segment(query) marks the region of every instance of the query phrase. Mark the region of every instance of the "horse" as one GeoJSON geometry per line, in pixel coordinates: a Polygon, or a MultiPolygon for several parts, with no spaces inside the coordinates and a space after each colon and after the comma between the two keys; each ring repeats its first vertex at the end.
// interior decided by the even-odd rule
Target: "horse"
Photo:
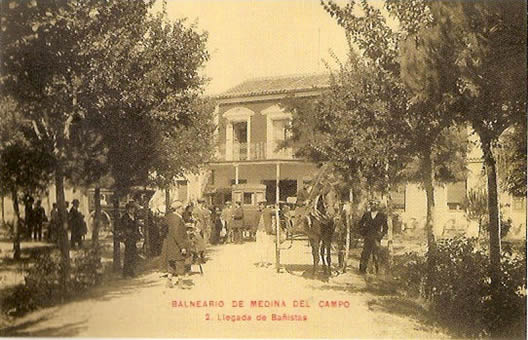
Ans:
{"type": "Polygon", "coordinates": [[[312,251],[313,262],[312,275],[316,274],[320,258],[323,265],[323,271],[325,275],[331,275],[331,245],[335,227],[335,220],[338,215],[338,196],[337,192],[333,186],[329,185],[324,188],[320,194],[316,195],[312,206],[299,207],[299,211],[296,215],[296,224],[300,227],[296,228],[308,237],[312,251]]]}

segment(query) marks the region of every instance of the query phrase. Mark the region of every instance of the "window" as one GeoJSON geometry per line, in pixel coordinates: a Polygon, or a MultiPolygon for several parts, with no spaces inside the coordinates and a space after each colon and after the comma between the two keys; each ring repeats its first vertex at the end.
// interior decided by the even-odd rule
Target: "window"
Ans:
{"type": "Polygon", "coordinates": [[[252,205],[253,203],[253,199],[252,201],[253,195],[253,193],[251,193],[245,192],[243,196],[243,204],[246,205],[252,205]]]}
{"type": "Polygon", "coordinates": [[[248,147],[247,122],[239,122],[233,124],[233,160],[246,160],[247,158],[248,147]]]}
{"type": "Polygon", "coordinates": [[[449,210],[461,210],[464,202],[466,198],[466,181],[459,181],[461,182],[451,183],[447,184],[446,188],[447,192],[447,205],[449,210]]]}
{"type": "Polygon", "coordinates": [[[281,144],[283,142],[288,138],[289,138],[289,129],[290,121],[287,119],[283,119],[281,120],[273,120],[273,138],[275,151],[279,151],[277,149],[281,144]]]}
{"type": "Polygon", "coordinates": [[[247,122],[236,122],[238,123],[233,123],[234,141],[240,143],[247,143],[247,122]]]}

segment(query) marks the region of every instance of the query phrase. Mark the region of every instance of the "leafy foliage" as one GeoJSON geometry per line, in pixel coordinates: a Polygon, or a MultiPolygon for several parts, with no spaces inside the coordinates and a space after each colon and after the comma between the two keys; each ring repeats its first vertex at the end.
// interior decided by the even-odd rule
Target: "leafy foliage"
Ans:
{"type": "MultiPolygon", "coordinates": [[[[62,270],[61,258],[57,251],[41,253],[34,265],[26,272],[24,284],[16,287],[10,296],[6,298],[2,305],[4,311],[13,313],[16,315],[21,315],[36,309],[40,307],[52,305],[57,302],[61,295],[60,279],[62,270]]],[[[73,265],[69,282],[69,290],[78,294],[100,283],[102,276],[102,267],[99,249],[93,248],[81,250],[73,259],[73,265]]]]}
{"type": "Polygon", "coordinates": [[[521,121],[510,128],[506,130],[500,138],[500,144],[497,150],[497,156],[501,187],[512,195],[519,197],[523,197],[527,194],[526,190],[527,186],[527,157],[528,153],[527,146],[527,131],[526,120],[521,121]]]}
{"type": "Polygon", "coordinates": [[[449,327],[457,332],[457,336],[472,337],[489,336],[492,329],[498,329],[498,334],[502,337],[524,337],[526,321],[526,251],[515,254],[503,253],[501,259],[503,270],[498,294],[500,298],[500,305],[492,309],[490,274],[488,270],[489,254],[483,250],[476,249],[476,240],[460,238],[455,238],[438,245],[435,255],[435,265],[432,270],[428,270],[428,262],[425,257],[412,253],[401,258],[395,268],[396,275],[400,281],[402,289],[415,296],[419,294],[427,298],[430,303],[430,309],[440,323],[449,327]]]}

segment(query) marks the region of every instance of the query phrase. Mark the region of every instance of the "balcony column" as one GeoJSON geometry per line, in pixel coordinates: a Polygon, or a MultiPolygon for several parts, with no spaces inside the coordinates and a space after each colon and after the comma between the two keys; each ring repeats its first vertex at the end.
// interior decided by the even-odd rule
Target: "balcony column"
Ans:
{"type": "Polygon", "coordinates": [[[251,116],[249,116],[247,120],[247,160],[250,160],[251,158],[251,116]]]}
{"type": "Polygon", "coordinates": [[[280,190],[279,186],[280,182],[280,163],[276,163],[276,204],[278,204],[280,199],[280,190]]]}
{"type": "Polygon", "coordinates": [[[239,164],[235,163],[234,165],[235,169],[235,184],[239,185],[239,164]]]}

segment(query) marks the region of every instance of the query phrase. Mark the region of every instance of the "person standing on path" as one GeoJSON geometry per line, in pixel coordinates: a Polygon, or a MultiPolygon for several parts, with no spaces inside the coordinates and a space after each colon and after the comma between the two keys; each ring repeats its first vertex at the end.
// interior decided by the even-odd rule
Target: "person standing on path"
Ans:
{"type": "Polygon", "coordinates": [[[36,240],[41,241],[42,239],[42,231],[44,222],[47,222],[47,217],[44,209],[41,204],[41,200],[37,200],[36,205],[34,211],[34,233],[33,238],[36,240]]]}
{"type": "Polygon", "coordinates": [[[260,201],[259,204],[259,211],[258,224],[256,234],[256,243],[258,258],[257,266],[264,267],[268,266],[272,264],[271,253],[273,246],[273,236],[272,234],[273,230],[272,221],[273,211],[270,207],[266,207],[266,201],[260,201]]]}
{"type": "Polygon", "coordinates": [[[130,201],[126,206],[126,212],[122,216],[120,222],[120,226],[122,233],[122,240],[125,245],[123,269],[123,278],[129,277],[131,278],[135,276],[135,272],[137,253],[136,243],[140,238],[139,225],[136,219],[135,214],[137,210],[136,204],[130,201]]]}
{"type": "Polygon", "coordinates": [[[369,208],[362,217],[359,223],[359,230],[364,239],[364,246],[361,254],[359,270],[361,274],[365,274],[367,270],[368,262],[371,254],[373,256],[376,272],[378,272],[378,256],[381,240],[386,234],[388,229],[387,216],[383,213],[379,211],[379,203],[376,199],[369,201],[369,208]]]}
{"type": "Polygon", "coordinates": [[[244,212],[240,201],[237,201],[236,204],[235,208],[233,212],[233,242],[236,244],[241,244],[242,242],[242,230],[244,226],[244,212]]]}
{"type": "Polygon", "coordinates": [[[213,246],[220,243],[220,233],[223,227],[220,217],[220,212],[219,208],[215,207],[213,207],[211,215],[212,225],[212,230],[210,242],[213,246]]]}
{"type": "Polygon", "coordinates": [[[82,214],[78,209],[80,204],[79,200],[75,199],[72,202],[72,207],[69,212],[68,217],[69,227],[71,231],[71,236],[70,240],[72,250],[77,244],[79,248],[82,247],[82,236],[87,233],[87,227],[82,214]]]}
{"type": "Polygon", "coordinates": [[[206,244],[210,242],[211,232],[211,212],[205,205],[205,200],[200,199],[197,206],[193,211],[193,217],[196,222],[196,226],[200,231],[202,237],[206,244]]]}
{"type": "Polygon", "coordinates": [[[224,225],[226,232],[224,243],[229,243],[233,241],[232,228],[232,223],[233,209],[231,205],[231,201],[226,201],[225,206],[222,211],[221,218],[224,224],[224,225]]]}
{"type": "Polygon", "coordinates": [[[53,203],[51,212],[50,213],[50,220],[48,226],[47,240],[50,242],[54,242],[58,241],[59,215],[57,204],[58,203],[53,203]]]}
{"type": "Polygon", "coordinates": [[[183,205],[181,201],[174,201],[171,205],[171,212],[165,216],[168,232],[165,242],[166,258],[168,265],[168,277],[167,288],[173,288],[173,280],[175,279],[179,288],[184,288],[183,285],[182,277],[185,273],[185,258],[189,255],[190,243],[187,233],[185,223],[182,216],[183,210],[183,205]]]}

